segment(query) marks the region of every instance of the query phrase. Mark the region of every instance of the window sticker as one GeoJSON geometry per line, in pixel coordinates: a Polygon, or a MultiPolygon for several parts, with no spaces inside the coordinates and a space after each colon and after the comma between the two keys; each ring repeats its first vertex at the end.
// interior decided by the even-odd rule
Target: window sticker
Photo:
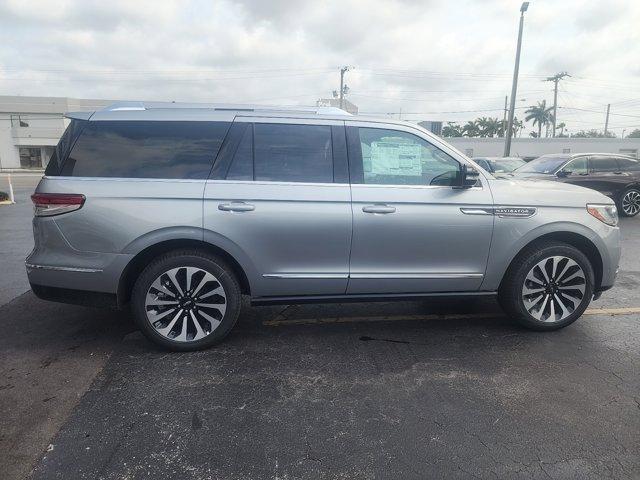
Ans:
{"type": "Polygon", "coordinates": [[[371,161],[370,170],[372,174],[383,175],[422,176],[421,153],[421,147],[419,144],[388,141],[376,141],[371,143],[370,154],[371,161]]]}

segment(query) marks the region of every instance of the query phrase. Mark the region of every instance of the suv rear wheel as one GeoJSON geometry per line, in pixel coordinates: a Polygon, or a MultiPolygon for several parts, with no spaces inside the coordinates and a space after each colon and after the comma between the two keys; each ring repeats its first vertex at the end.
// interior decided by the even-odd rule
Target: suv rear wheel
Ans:
{"type": "Polygon", "coordinates": [[[592,266],[588,259],[581,251],[570,245],[559,242],[544,242],[527,249],[514,260],[503,280],[498,299],[505,312],[523,326],[536,330],[553,330],[565,327],[581,316],[589,304],[593,295],[594,281],[594,274],[592,266]]]}
{"type": "Polygon", "coordinates": [[[152,261],[142,272],[135,283],[132,295],[132,306],[137,325],[148,339],[165,348],[178,351],[189,351],[207,348],[221,341],[231,330],[235,324],[239,315],[241,300],[241,292],[235,276],[225,263],[216,257],[198,250],[181,250],[165,254],[152,261]]]}

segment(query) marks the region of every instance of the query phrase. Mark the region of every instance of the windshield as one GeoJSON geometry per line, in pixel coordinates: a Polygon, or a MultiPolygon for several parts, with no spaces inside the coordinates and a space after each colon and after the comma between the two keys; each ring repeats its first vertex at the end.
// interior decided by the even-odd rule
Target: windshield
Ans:
{"type": "Polygon", "coordinates": [[[563,164],[567,161],[569,157],[553,156],[543,156],[531,161],[516,170],[519,173],[529,173],[552,174],[563,164]]]}
{"type": "Polygon", "coordinates": [[[526,162],[520,159],[501,159],[492,161],[494,168],[495,173],[501,173],[510,172],[526,164],[526,162]]]}

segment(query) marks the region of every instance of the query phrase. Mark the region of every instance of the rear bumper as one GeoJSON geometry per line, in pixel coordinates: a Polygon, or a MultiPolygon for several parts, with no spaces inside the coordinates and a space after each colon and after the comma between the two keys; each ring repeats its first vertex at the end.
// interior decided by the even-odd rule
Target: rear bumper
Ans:
{"type": "Polygon", "coordinates": [[[43,300],[101,308],[118,308],[116,295],[107,293],[47,286],[34,284],[32,282],[31,288],[35,295],[43,300]]]}
{"type": "Polygon", "coordinates": [[[122,273],[133,256],[129,254],[109,253],[77,250],[68,243],[52,217],[36,217],[33,222],[35,247],[26,259],[25,263],[28,279],[31,284],[45,287],[53,287],[63,289],[116,294],[122,273]]]}
{"type": "Polygon", "coordinates": [[[93,262],[85,262],[86,258],[77,253],[73,264],[69,266],[69,258],[60,258],[60,256],[40,255],[33,252],[25,262],[26,272],[30,284],[63,289],[116,294],[121,275],[132,256],[128,255],[100,254],[99,258],[93,253],[93,262]],[[65,264],[60,264],[62,259],[65,264]]]}

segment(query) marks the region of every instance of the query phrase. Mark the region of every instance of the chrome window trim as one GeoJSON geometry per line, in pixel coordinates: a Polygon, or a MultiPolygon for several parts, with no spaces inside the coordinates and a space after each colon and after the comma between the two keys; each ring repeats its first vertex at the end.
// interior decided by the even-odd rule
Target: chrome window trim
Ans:
{"type": "Polygon", "coordinates": [[[57,266],[41,265],[24,262],[27,269],[49,270],[56,271],[61,271],[79,273],[99,273],[104,271],[101,269],[89,268],[77,267],[57,266]]]}
{"type": "Polygon", "coordinates": [[[483,186],[475,186],[466,188],[462,188],[458,186],[440,185],[421,185],[381,184],[350,184],[353,188],[357,187],[360,188],[364,187],[371,188],[369,187],[378,188],[395,188],[418,189],[445,189],[465,191],[468,190],[483,190],[483,186]]]}
{"type": "Polygon", "coordinates": [[[321,182],[317,183],[309,182],[295,182],[273,181],[268,181],[262,180],[258,181],[246,180],[239,180],[213,179],[208,182],[214,184],[230,184],[253,185],[270,185],[293,186],[305,186],[328,187],[349,187],[350,184],[346,183],[329,183],[321,182]]]}
{"type": "Polygon", "coordinates": [[[208,179],[181,179],[177,178],[173,179],[169,178],[137,178],[115,177],[97,177],[53,176],[43,176],[43,179],[55,181],[57,180],[74,181],[106,181],[129,182],[154,182],[165,183],[169,182],[190,183],[200,183],[204,184],[208,179]]]}

